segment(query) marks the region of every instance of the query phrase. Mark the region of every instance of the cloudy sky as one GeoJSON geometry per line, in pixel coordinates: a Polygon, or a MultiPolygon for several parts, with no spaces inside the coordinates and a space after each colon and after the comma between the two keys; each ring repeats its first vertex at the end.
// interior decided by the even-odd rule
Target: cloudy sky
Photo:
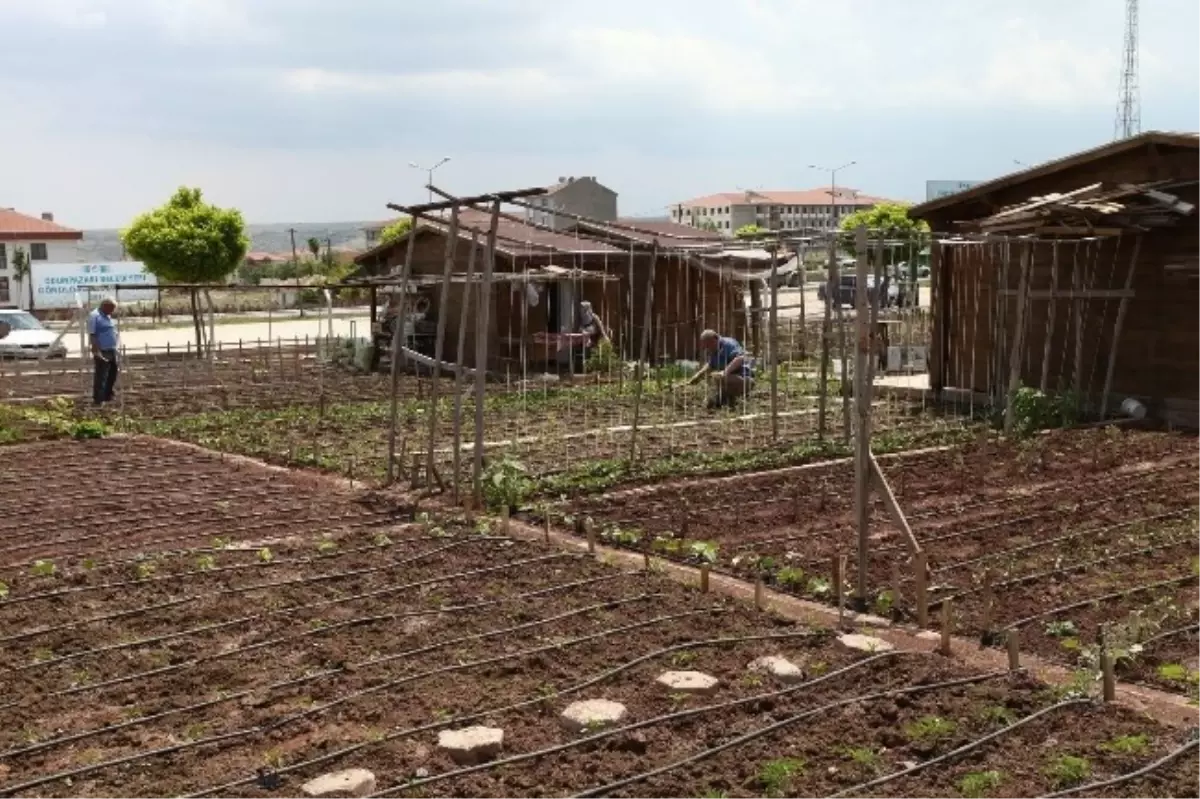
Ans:
{"type": "MultiPolygon", "coordinates": [[[[423,175],[407,166],[451,156],[437,182],[462,193],[544,184],[561,175],[595,175],[619,192],[622,214],[660,214],[674,200],[735,188],[807,188],[827,181],[807,165],[858,161],[838,181],[872,194],[919,200],[927,178],[980,179],[1106,141],[1112,136],[1123,29],[1122,0],[864,0],[852,3],[822,0],[325,0],[0,0],[0,204],[31,212],[54,210],[61,221],[80,227],[117,227],[182,184],[197,185],[215,202],[241,207],[251,222],[310,222],[386,218],[385,203],[421,199],[423,175]]],[[[1141,95],[1143,128],[1196,130],[1200,113],[1196,39],[1200,17],[1195,0],[1153,0],[1141,3],[1141,95]]]]}

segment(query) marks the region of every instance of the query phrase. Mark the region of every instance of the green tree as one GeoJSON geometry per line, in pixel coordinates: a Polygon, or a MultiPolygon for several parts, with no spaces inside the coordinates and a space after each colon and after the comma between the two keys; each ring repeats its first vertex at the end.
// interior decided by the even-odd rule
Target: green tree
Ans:
{"type": "Polygon", "coordinates": [[[32,311],[34,307],[34,299],[33,286],[31,278],[31,263],[28,255],[22,247],[18,246],[14,252],[12,266],[15,280],[23,287],[27,287],[29,298],[29,307],[32,311]]]}
{"type": "MultiPolygon", "coordinates": [[[[120,234],[122,242],[129,254],[144,263],[147,270],[164,282],[196,284],[223,282],[244,260],[249,244],[243,217],[237,209],[225,209],[203,202],[201,189],[180,187],[165,205],[140,215],[120,234]]],[[[202,340],[201,318],[197,287],[190,288],[193,319],[199,353],[202,340]]]]}
{"type": "Polygon", "coordinates": [[[321,246],[320,240],[316,237],[309,237],[307,240],[307,246],[314,259],[319,259],[320,256],[321,246]]]}
{"type": "Polygon", "coordinates": [[[866,225],[870,238],[882,236],[890,242],[899,242],[899,246],[885,247],[885,266],[900,261],[907,261],[915,269],[917,253],[926,242],[930,230],[927,223],[911,218],[908,214],[909,205],[905,203],[883,202],[873,207],[855,212],[843,218],[840,224],[841,231],[851,234],[842,236],[842,247],[851,255],[856,255],[853,232],[857,227],[866,225]]]}
{"type": "Polygon", "coordinates": [[[380,233],[380,244],[389,244],[399,239],[407,234],[412,228],[413,223],[412,218],[407,216],[400,218],[386,226],[380,233]]]}
{"type": "Polygon", "coordinates": [[[742,239],[752,239],[770,231],[754,224],[748,224],[740,227],[734,233],[735,238],[742,239]]]}

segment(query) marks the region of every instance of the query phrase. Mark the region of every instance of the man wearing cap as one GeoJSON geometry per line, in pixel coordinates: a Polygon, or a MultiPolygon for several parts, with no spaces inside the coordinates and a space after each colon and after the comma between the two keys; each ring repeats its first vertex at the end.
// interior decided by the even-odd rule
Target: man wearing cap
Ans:
{"type": "Polygon", "coordinates": [[[94,365],[93,396],[94,404],[98,406],[113,400],[113,394],[118,374],[118,352],[119,340],[116,320],[112,318],[117,306],[115,300],[106,297],[100,303],[98,307],[89,314],[87,321],[87,332],[94,365]]]}
{"type": "Polygon", "coordinates": [[[711,373],[715,384],[715,389],[708,402],[708,408],[713,409],[725,406],[735,406],[738,400],[747,396],[753,386],[753,360],[735,338],[721,336],[711,328],[701,332],[700,341],[701,349],[707,353],[707,361],[684,385],[692,385],[711,373]]]}

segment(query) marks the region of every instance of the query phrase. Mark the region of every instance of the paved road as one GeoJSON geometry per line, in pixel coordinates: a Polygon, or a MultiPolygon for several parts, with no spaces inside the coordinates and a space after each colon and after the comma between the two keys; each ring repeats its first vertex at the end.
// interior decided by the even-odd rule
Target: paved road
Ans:
{"type": "MultiPolygon", "coordinates": [[[[805,314],[806,320],[818,320],[822,318],[824,313],[824,303],[817,298],[817,291],[815,287],[802,290],[797,288],[781,288],[778,293],[779,301],[779,309],[778,314],[780,319],[798,319],[800,315],[801,294],[804,293],[805,314]]],[[[921,285],[919,293],[920,307],[926,309],[930,308],[930,293],[928,285],[921,285]]],[[[770,301],[770,292],[764,292],[763,302],[765,306],[769,307],[770,301]]],[[[853,308],[842,308],[845,313],[853,315],[853,308]]]]}
{"type": "MultiPolygon", "coordinates": [[[[307,318],[280,322],[215,325],[215,339],[225,345],[235,345],[240,341],[247,343],[267,342],[275,338],[282,338],[286,341],[329,335],[329,321],[325,318],[307,318]]],[[[129,351],[143,349],[147,346],[158,352],[169,345],[172,351],[195,345],[195,333],[192,327],[168,327],[155,329],[129,330],[121,333],[121,344],[129,351]]],[[[358,317],[339,316],[333,319],[333,336],[369,336],[369,315],[358,317]]],[[[80,342],[78,331],[71,331],[63,338],[73,356],[79,354],[80,342]]]]}

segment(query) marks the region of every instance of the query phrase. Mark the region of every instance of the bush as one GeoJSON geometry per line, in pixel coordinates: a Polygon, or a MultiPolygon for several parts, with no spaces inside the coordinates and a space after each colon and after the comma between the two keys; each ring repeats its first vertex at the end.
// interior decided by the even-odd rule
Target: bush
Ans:
{"type": "Polygon", "coordinates": [[[488,464],[482,475],[484,497],[490,507],[498,509],[506,506],[511,509],[519,508],[531,492],[533,484],[523,464],[511,457],[506,456],[501,459],[488,464]]]}
{"type": "Polygon", "coordinates": [[[585,368],[587,372],[611,373],[620,364],[620,360],[611,341],[603,338],[590,352],[585,364],[585,368]]]}
{"type": "Polygon", "coordinates": [[[1039,390],[1027,387],[1019,387],[1011,400],[1013,404],[1014,431],[1017,435],[1028,436],[1040,430],[1056,427],[1067,427],[1078,423],[1080,416],[1080,400],[1074,392],[1062,392],[1055,394],[1047,394],[1039,390]]]}

